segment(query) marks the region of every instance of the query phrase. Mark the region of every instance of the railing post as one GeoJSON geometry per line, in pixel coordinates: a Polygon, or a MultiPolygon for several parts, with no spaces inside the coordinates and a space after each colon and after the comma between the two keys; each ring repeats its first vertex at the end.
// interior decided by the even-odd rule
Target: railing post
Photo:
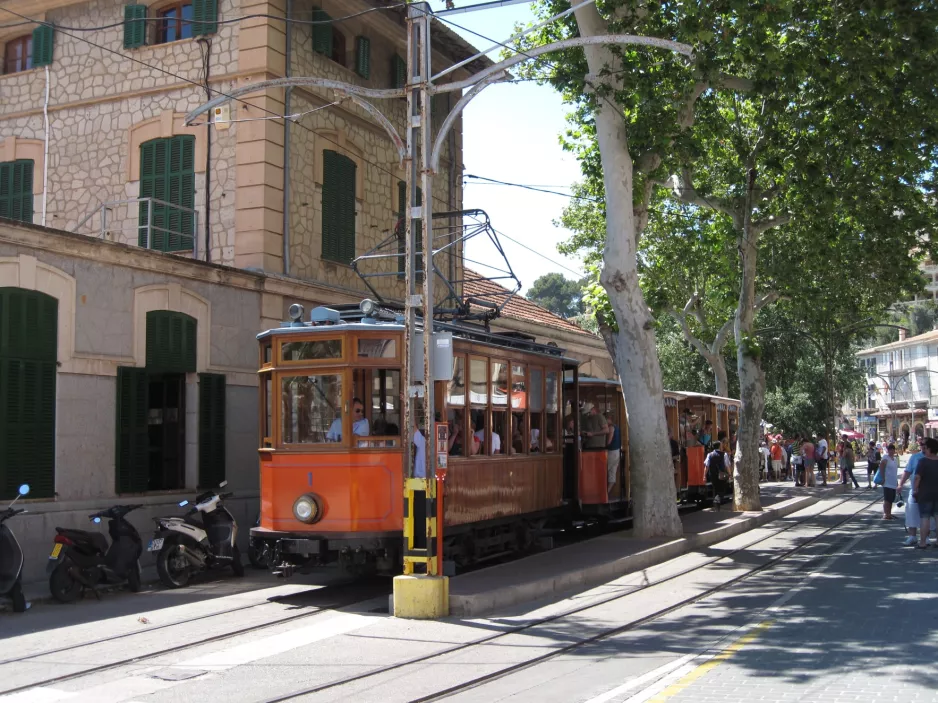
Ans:
{"type": "Polygon", "coordinates": [[[148,215],[146,233],[146,248],[149,249],[151,248],[151,236],[153,217],[153,201],[152,197],[147,198],[148,215]]]}
{"type": "Polygon", "coordinates": [[[200,260],[199,253],[198,245],[200,236],[199,229],[199,219],[197,215],[197,210],[193,210],[194,229],[193,244],[193,255],[196,260],[200,260]]]}
{"type": "Polygon", "coordinates": [[[101,208],[101,238],[104,239],[106,238],[107,230],[107,215],[108,209],[105,203],[101,208]]]}

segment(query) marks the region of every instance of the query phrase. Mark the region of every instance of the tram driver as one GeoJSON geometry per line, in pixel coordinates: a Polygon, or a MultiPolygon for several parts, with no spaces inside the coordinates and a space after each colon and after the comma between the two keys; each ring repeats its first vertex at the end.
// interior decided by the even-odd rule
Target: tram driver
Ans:
{"type": "MultiPolygon", "coordinates": [[[[352,427],[354,436],[369,436],[370,432],[370,428],[368,418],[364,417],[363,402],[357,397],[353,399],[352,406],[353,420],[352,427]]],[[[326,435],[326,440],[332,442],[338,442],[342,441],[342,417],[337,417],[332,423],[329,430],[326,435]]]]}

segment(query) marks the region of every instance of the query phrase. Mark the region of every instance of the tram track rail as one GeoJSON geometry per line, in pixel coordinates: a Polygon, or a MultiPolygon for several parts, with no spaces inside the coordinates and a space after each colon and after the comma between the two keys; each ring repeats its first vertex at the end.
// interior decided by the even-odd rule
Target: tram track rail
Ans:
{"type": "MultiPolygon", "coordinates": [[[[189,642],[138,655],[31,683],[0,690],[0,697],[42,687],[49,686],[108,671],[217,642],[323,614],[380,596],[380,589],[373,587],[376,593],[366,597],[354,590],[344,598],[328,605],[310,606],[315,609],[213,635],[189,642]]],[[[0,677],[4,676],[1,668],[61,653],[100,645],[135,636],[143,636],[159,630],[183,626],[213,618],[222,617],[252,609],[279,603],[289,599],[315,594],[324,595],[324,591],[336,590],[340,592],[348,589],[348,584],[312,589],[274,598],[258,603],[251,604],[184,619],[154,627],[36,653],[0,661],[0,677]]]]}
{"type": "MultiPolygon", "coordinates": [[[[266,699],[260,703],[281,703],[359,682],[369,678],[423,664],[428,661],[483,645],[617,601],[707,568],[720,561],[728,559],[799,526],[821,517],[851,500],[850,496],[821,511],[789,525],[763,538],[689,568],[635,588],[564,612],[542,618],[490,635],[407,660],[375,668],[362,673],[266,699]]],[[[580,639],[541,655],[519,662],[423,697],[413,699],[410,703],[427,703],[475,688],[597,642],[641,627],[662,617],[705,599],[733,585],[769,569],[835,531],[882,500],[879,496],[829,527],[778,555],[736,577],[626,624],[604,630],[591,636],[580,639]]]]}

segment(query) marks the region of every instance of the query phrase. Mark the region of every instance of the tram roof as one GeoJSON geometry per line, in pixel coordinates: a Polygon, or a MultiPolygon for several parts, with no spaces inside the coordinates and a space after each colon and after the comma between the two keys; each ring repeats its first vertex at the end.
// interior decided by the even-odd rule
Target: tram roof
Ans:
{"type": "MultiPolygon", "coordinates": [[[[316,324],[306,321],[282,322],[280,327],[267,330],[258,334],[256,339],[261,340],[277,336],[315,333],[324,335],[351,332],[387,332],[404,333],[404,324],[399,319],[382,321],[366,318],[358,306],[341,305],[331,308],[339,313],[339,321],[329,324],[316,324]]],[[[542,344],[529,337],[512,334],[499,334],[478,326],[462,322],[450,322],[434,321],[435,331],[445,331],[453,333],[454,338],[481,343],[496,348],[519,351],[554,358],[570,364],[580,365],[580,360],[567,357],[565,349],[549,344],[542,344]]],[[[417,323],[419,332],[423,330],[423,321],[418,316],[417,323]]]]}
{"type": "MultiPolygon", "coordinates": [[[[714,402],[725,402],[739,404],[740,400],[708,394],[693,392],[664,390],[664,395],[680,400],[684,400],[690,398],[695,398],[708,399],[714,402]]],[[[580,376],[578,382],[582,385],[588,385],[592,384],[603,385],[610,385],[621,386],[620,381],[613,379],[603,379],[594,377],[580,376]]]]}

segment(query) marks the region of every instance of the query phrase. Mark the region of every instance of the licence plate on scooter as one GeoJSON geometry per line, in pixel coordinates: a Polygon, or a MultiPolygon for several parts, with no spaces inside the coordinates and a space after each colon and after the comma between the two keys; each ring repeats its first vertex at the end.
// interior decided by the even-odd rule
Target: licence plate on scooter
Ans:
{"type": "Polygon", "coordinates": [[[57,542],[54,546],[49,558],[50,560],[57,559],[62,549],[62,544],[57,542]]]}
{"type": "Polygon", "coordinates": [[[160,551],[162,548],[164,542],[164,538],[155,538],[150,541],[148,547],[147,551],[153,552],[154,551],[160,551]]]}

